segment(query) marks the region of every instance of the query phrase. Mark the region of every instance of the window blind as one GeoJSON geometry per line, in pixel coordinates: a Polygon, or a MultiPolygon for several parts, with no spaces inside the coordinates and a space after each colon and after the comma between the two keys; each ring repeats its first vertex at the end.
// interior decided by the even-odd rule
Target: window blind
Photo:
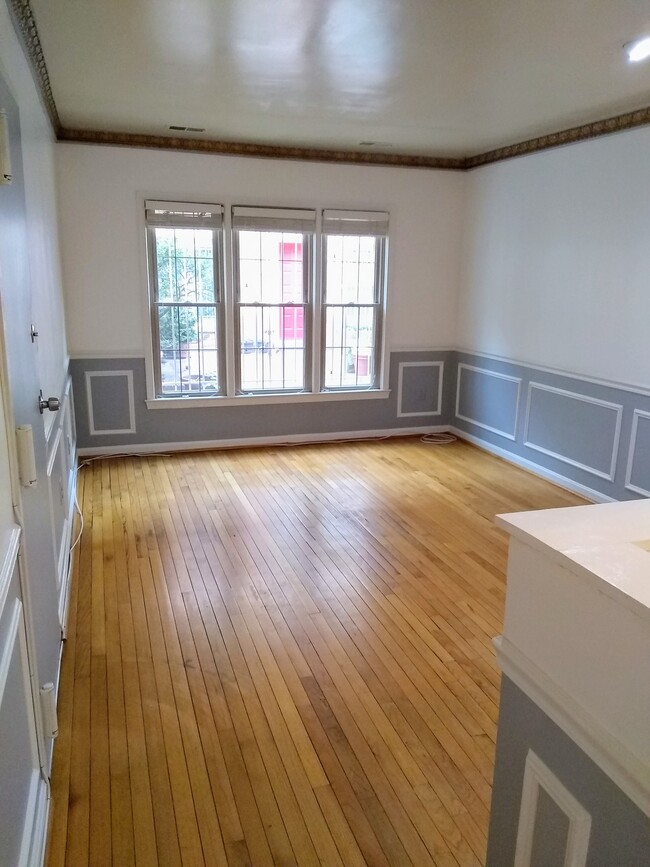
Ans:
{"type": "Polygon", "coordinates": [[[389,213],[383,212],[370,212],[335,210],[324,210],[322,228],[323,234],[338,235],[369,236],[386,236],[388,232],[389,213]]]}
{"type": "Polygon", "coordinates": [[[315,232],[316,218],[316,210],[302,209],[265,208],[260,207],[234,206],[232,210],[232,229],[237,230],[248,230],[259,231],[264,230],[280,232],[311,233],[315,232]]]}
{"type": "Polygon", "coordinates": [[[153,201],[145,201],[146,221],[148,225],[182,228],[213,228],[220,229],[223,224],[223,206],[211,204],[203,206],[199,203],[192,203],[153,201]]]}

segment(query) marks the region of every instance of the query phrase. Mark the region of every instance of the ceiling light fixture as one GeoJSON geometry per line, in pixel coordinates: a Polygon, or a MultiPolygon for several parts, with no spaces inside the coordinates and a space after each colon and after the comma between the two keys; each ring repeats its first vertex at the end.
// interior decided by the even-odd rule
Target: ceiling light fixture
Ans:
{"type": "Polygon", "coordinates": [[[630,62],[640,62],[650,57],[650,37],[644,37],[625,44],[624,47],[630,62]]]}

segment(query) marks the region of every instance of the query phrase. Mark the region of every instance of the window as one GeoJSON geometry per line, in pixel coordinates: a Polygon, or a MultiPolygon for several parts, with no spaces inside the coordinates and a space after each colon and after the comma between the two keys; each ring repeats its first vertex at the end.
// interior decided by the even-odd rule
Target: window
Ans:
{"type": "Polygon", "coordinates": [[[316,210],[233,206],[230,225],[224,223],[224,206],[147,201],[146,213],[155,398],[195,397],[246,398],[291,395],[320,395],[350,392],[383,395],[381,370],[386,286],[388,217],[387,213],[324,210],[319,219],[316,210]]]}
{"type": "Polygon", "coordinates": [[[224,390],[222,351],[223,307],[222,298],[222,210],[221,206],[156,202],[146,202],[146,217],[148,237],[152,330],[154,352],[158,362],[154,367],[156,394],[162,396],[194,394],[221,394],[224,390]]]}
{"type": "Polygon", "coordinates": [[[308,391],[309,354],[307,348],[312,316],[312,249],[317,215],[312,211],[234,207],[232,220],[234,252],[235,320],[237,374],[236,389],[238,393],[308,391]]]}
{"type": "Polygon", "coordinates": [[[385,264],[386,253],[387,215],[382,213],[363,214],[355,212],[324,211],[323,224],[325,275],[323,297],[324,356],[323,387],[327,389],[372,388],[377,386],[380,361],[380,346],[383,324],[385,264]]]}

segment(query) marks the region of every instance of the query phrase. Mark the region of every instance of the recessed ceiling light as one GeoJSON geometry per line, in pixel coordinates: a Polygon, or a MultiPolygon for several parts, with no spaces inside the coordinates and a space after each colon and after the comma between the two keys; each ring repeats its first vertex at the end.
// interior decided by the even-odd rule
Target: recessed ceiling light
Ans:
{"type": "Polygon", "coordinates": [[[650,37],[644,37],[623,45],[630,62],[638,62],[647,59],[650,55],[650,37]]]}

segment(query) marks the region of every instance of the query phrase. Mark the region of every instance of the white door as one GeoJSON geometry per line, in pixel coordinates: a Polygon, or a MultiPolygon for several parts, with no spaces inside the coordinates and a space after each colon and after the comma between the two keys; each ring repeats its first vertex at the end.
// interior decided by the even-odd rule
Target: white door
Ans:
{"type": "Polygon", "coordinates": [[[32,305],[30,285],[30,255],[27,233],[26,212],[18,109],[6,83],[0,75],[0,104],[7,112],[13,180],[11,184],[0,186],[0,294],[4,323],[4,342],[7,365],[9,402],[15,425],[31,425],[33,431],[37,484],[34,488],[22,488],[22,549],[25,559],[27,584],[23,589],[33,636],[35,658],[32,662],[40,685],[50,682],[57,684],[60,657],[61,631],[58,609],[57,564],[52,542],[52,523],[47,478],[47,455],[43,418],[39,410],[39,379],[37,361],[37,348],[31,337],[32,305]]]}
{"type": "MultiPolygon", "coordinates": [[[[10,453],[10,439],[13,434],[8,392],[2,332],[0,327],[0,864],[26,867],[41,864],[45,834],[48,788],[40,769],[45,757],[39,747],[35,709],[35,689],[31,676],[27,643],[26,613],[21,585],[21,564],[20,560],[21,530],[15,519],[14,508],[17,491],[17,477],[15,455],[10,453]]],[[[0,326],[3,321],[0,307],[0,326]]]]}

